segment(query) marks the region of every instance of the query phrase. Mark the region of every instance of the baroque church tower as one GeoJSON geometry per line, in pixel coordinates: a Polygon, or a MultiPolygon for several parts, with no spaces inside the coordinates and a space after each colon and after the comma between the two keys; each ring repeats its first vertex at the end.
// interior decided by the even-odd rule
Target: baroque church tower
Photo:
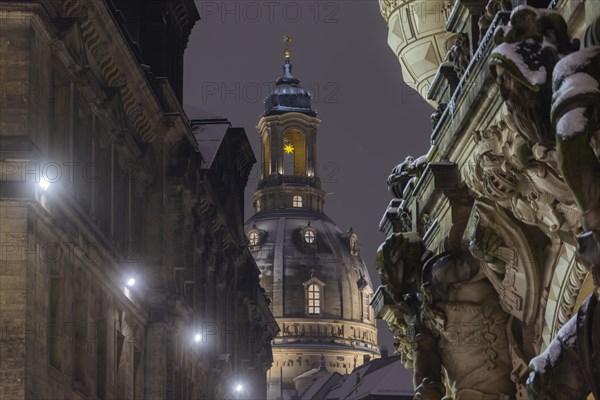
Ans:
{"type": "Polygon", "coordinates": [[[277,80],[274,90],[265,100],[265,110],[258,123],[262,151],[261,178],[254,196],[255,214],[247,221],[245,230],[251,251],[260,269],[261,283],[271,300],[270,307],[281,330],[273,342],[273,365],[267,376],[269,399],[289,399],[301,388],[324,374],[336,372],[345,374],[372,358],[378,356],[377,335],[374,316],[369,305],[373,292],[368,272],[359,254],[357,236],[351,229],[343,233],[324,212],[325,195],[318,175],[317,152],[317,135],[320,122],[312,106],[310,93],[299,85],[300,81],[292,75],[291,52],[286,46],[282,77],[277,80]]]}

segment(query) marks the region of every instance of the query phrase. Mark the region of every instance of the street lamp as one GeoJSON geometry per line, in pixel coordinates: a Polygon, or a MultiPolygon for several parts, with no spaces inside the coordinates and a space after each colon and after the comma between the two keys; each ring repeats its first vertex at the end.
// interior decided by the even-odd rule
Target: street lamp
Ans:
{"type": "Polygon", "coordinates": [[[39,182],[39,185],[44,191],[47,190],[50,185],[50,183],[46,178],[42,177],[39,182]]]}
{"type": "Polygon", "coordinates": [[[194,336],[194,340],[196,343],[200,343],[202,339],[202,335],[199,333],[198,333],[194,336]]]}
{"type": "Polygon", "coordinates": [[[136,278],[132,275],[129,275],[131,276],[125,278],[124,282],[125,284],[123,288],[124,295],[132,301],[134,300],[132,297],[133,292],[133,288],[136,284],[137,282],[136,278]]]}

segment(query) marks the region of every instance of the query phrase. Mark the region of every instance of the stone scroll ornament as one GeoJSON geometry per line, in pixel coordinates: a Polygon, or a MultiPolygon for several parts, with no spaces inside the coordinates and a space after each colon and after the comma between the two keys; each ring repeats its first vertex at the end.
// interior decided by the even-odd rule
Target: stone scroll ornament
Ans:
{"type": "Polygon", "coordinates": [[[410,352],[406,358],[411,360],[414,372],[415,400],[463,399],[482,398],[493,400],[510,399],[515,397],[516,388],[510,377],[512,368],[506,332],[509,316],[501,307],[495,289],[481,270],[477,261],[466,251],[445,252],[437,256],[428,251],[420,237],[414,232],[392,234],[380,248],[377,257],[377,264],[382,282],[402,312],[405,338],[400,338],[408,344],[398,350],[410,352]]]}

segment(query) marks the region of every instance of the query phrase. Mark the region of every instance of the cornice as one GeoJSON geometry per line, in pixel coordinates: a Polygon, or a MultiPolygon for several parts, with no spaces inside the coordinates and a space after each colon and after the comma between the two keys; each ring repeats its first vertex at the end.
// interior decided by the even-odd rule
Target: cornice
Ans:
{"type": "Polygon", "coordinates": [[[63,5],[65,16],[75,18],[79,21],[82,39],[85,47],[98,65],[102,77],[110,87],[117,89],[122,98],[124,110],[127,117],[143,142],[151,142],[158,136],[163,124],[163,115],[161,107],[126,41],[121,37],[120,30],[104,2],[91,2],[84,4],[75,0],[66,0],[63,5]]]}
{"type": "Polygon", "coordinates": [[[307,127],[317,130],[321,122],[321,120],[316,117],[310,116],[302,113],[290,112],[289,113],[272,115],[271,116],[261,117],[257,126],[256,127],[257,131],[262,134],[264,130],[270,129],[272,125],[291,127],[297,127],[303,130],[307,127]]]}

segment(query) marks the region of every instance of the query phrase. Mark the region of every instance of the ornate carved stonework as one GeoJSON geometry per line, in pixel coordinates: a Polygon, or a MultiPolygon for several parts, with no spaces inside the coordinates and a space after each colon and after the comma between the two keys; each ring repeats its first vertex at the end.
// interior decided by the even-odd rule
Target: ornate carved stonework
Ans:
{"type": "Polygon", "coordinates": [[[405,161],[393,168],[392,172],[389,176],[387,182],[388,188],[396,198],[403,198],[403,193],[410,181],[419,178],[425,169],[426,163],[426,156],[421,156],[416,159],[411,156],[406,156],[405,161]]]}
{"type": "MultiPolygon", "coordinates": [[[[444,368],[453,398],[483,398],[484,387],[470,381],[473,376],[483,377],[493,385],[486,371],[495,370],[497,379],[510,378],[511,389],[492,389],[489,398],[546,399],[586,398],[590,393],[600,399],[600,175],[600,10],[596,2],[571,2],[567,0],[528,0],[524,6],[510,0],[461,0],[445,2],[442,12],[450,35],[445,42],[447,55],[434,78],[431,97],[442,106],[432,117],[435,138],[423,173],[412,173],[412,158],[397,167],[387,182],[395,198],[390,204],[379,228],[389,237],[378,253],[378,265],[388,295],[382,315],[396,333],[396,345],[405,363],[413,368],[417,399],[440,399],[446,395],[440,368],[444,368]],[[416,234],[421,235],[428,247],[443,253],[433,258],[416,234]],[[452,86],[447,77],[463,74],[457,85],[452,86]],[[460,289],[468,287],[471,298],[465,302],[460,289]],[[461,172],[453,181],[450,166],[461,172]],[[479,365],[476,372],[467,370],[472,363],[479,365]],[[491,337],[507,344],[487,342],[491,337]]],[[[427,2],[379,2],[390,31],[388,42],[401,59],[408,53],[410,25],[399,18],[412,7],[427,2]]],[[[413,73],[407,82],[411,86],[428,80],[413,73]]],[[[404,77],[413,71],[410,63],[403,62],[404,77]]],[[[430,37],[419,33],[417,40],[424,42],[430,37]]]]}
{"type": "Polygon", "coordinates": [[[533,253],[531,244],[532,240],[504,211],[488,204],[478,201],[473,207],[469,223],[464,234],[464,239],[474,257],[481,261],[481,268],[494,287],[499,296],[500,303],[505,311],[527,324],[533,323],[537,314],[541,290],[541,273],[540,269],[541,253],[537,254],[533,253]]]}
{"type": "Polygon", "coordinates": [[[455,41],[447,54],[448,60],[454,64],[454,69],[459,77],[463,75],[466,70],[471,59],[470,41],[468,35],[464,33],[458,33],[454,39],[455,41]]]}
{"type": "Polygon", "coordinates": [[[538,146],[530,147],[529,142],[516,130],[511,117],[507,115],[498,123],[483,131],[475,132],[476,147],[473,154],[469,173],[465,174],[466,183],[479,197],[491,199],[512,212],[515,217],[528,224],[537,226],[549,235],[562,231],[569,233],[576,232],[579,228],[580,213],[568,188],[555,169],[555,152],[538,146]]]}
{"type": "Polygon", "coordinates": [[[563,327],[571,318],[576,310],[576,302],[583,283],[589,271],[581,264],[575,262],[568,274],[562,288],[562,295],[561,295],[556,317],[557,321],[554,331],[554,337],[558,334],[559,329],[563,327]]]}
{"type": "Polygon", "coordinates": [[[466,253],[445,253],[433,258],[415,233],[391,235],[378,252],[378,265],[382,278],[405,318],[401,325],[398,347],[404,354],[403,358],[414,366],[414,383],[419,399],[441,399],[446,392],[442,377],[442,368],[446,371],[448,379],[447,385],[456,398],[470,398],[492,392],[500,398],[509,398],[515,394],[516,386],[510,379],[512,365],[507,336],[507,326],[509,315],[501,309],[493,287],[472,257],[466,253]]]}

